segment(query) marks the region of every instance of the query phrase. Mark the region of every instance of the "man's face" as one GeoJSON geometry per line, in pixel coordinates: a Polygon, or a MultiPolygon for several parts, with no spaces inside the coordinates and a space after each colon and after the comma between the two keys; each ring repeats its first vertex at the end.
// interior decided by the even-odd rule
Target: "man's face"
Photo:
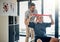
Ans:
{"type": "Polygon", "coordinates": [[[34,12],[35,6],[31,6],[30,9],[33,13],[33,10],[34,12]]]}
{"type": "Polygon", "coordinates": [[[38,16],[37,19],[38,22],[43,22],[43,17],[42,16],[38,16]]]}

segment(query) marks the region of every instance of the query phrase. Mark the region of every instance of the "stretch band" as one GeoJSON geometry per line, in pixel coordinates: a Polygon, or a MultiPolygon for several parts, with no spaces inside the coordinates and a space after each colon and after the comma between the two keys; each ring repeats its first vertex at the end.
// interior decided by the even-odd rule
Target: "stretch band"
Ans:
{"type": "Polygon", "coordinates": [[[32,14],[35,16],[49,16],[51,15],[47,15],[43,14],[44,15],[40,14],[32,14]]]}

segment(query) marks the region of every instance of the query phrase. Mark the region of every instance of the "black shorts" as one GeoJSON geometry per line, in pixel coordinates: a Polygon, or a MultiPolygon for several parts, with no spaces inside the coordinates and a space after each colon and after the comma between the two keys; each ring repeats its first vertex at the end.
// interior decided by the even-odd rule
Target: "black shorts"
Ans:
{"type": "Polygon", "coordinates": [[[37,42],[38,39],[41,39],[42,41],[43,42],[50,42],[51,37],[40,37],[36,36],[35,38],[35,42],[37,42]]]}

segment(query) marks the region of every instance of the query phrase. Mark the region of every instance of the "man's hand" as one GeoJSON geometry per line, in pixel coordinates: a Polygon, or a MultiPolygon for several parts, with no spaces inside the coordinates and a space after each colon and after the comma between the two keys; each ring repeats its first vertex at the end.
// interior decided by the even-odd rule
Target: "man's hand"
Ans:
{"type": "Polygon", "coordinates": [[[29,25],[30,20],[33,15],[32,13],[30,14],[28,19],[25,19],[25,25],[29,25]]]}
{"type": "Polygon", "coordinates": [[[32,12],[29,17],[29,19],[33,16],[32,12]]]}
{"type": "Polygon", "coordinates": [[[52,15],[48,16],[51,18],[52,18],[52,15]]]}

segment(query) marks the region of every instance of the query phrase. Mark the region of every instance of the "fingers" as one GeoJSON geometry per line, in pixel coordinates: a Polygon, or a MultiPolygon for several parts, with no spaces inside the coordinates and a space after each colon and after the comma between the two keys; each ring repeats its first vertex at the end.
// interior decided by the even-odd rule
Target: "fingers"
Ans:
{"type": "Polygon", "coordinates": [[[52,15],[48,15],[51,17],[52,17],[52,15]]]}
{"type": "Polygon", "coordinates": [[[50,18],[52,18],[52,15],[49,15],[50,18]]]}

